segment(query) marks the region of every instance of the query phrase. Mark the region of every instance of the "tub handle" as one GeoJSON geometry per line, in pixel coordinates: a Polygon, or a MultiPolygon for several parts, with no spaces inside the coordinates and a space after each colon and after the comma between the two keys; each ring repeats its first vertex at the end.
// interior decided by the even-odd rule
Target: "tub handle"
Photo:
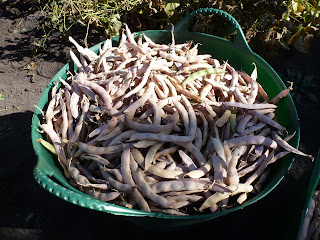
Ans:
{"type": "MultiPolygon", "coordinates": [[[[41,185],[44,189],[57,196],[67,201],[72,203],[77,204],[81,198],[83,198],[82,194],[76,189],[74,189],[70,186],[68,186],[69,184],[64,178],[59,176],[60,173],[51,168],[42,157],[38,157],[38,161],[33,171],[33,176],[37,183],[41,185]]],[[[86,201],[90,200],[89,196],[88,196],[86,201]]]]}
{"type": "Polygon", "coordinates": [[[228,21],[235,27],[236,31],[236,37],[234,41],[233,42],[236,46],[240,47],[245,50],[251,53],[252,53],[252,51],[248,44],[246,40],[243,32],[240,25],[239,24],[236,19],[229,14],[223,11],[218,9],[208,8],[203,8],[195,11],[191,13],[178,22],[175,26],[175,31],[179,32],[183,31],[187,32],[190,19],[197,16],[201,14],[215,14],[223,17],[228,21]]]}

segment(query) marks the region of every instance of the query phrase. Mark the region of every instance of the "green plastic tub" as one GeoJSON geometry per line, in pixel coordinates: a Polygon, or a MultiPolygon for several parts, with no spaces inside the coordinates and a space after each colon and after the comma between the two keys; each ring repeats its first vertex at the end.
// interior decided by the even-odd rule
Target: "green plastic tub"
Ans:
{"type": "Polygon", "coordinates": [[[308,212],[309,207],[315,191],[317,188],[320,178],[320,149],[319,149],[317,157],[314,163],[312,168],[307,172],[301,182],[301,184],[298,189],[299,189],[299,193],[301,194],[297,200],[297,204],[298,206],[296,208],[300,218],[300,225],[298,230],[297,239],[298,240],[300,239],[302,231],[303,224],[305,219],[308,212]]]}
{"type": "MultiPolygon", "coordinates": [[[[194,215],[190,216],[176,216],[159,213],[152,213],[127,208],[103,202],[93,198],[81,192],[70,185],[64,176],[58,163],[55,157],[51,154],[36,141],[36,139],[45,137],[39,133],[39,122],[43,121],[40,111],[36,109],[33,116],[32,123],[32,142],[38,161],[33,172],[35,180],[45,189],[56,196],[74,204],[87,208],[111,214],[120,215],[131,221],[153,230],[166,228],[171,229],[211,220],[232,212],[236,211],[254,203],[265,196],[276,187],[288,171],[294,159],[293,155],[288,155],[276,164],[271,179],[260,193],[247,201],[241,205],[235,206],[225,211],[216,213],[194,215]]],[[[175,27],[174,35],[177,43],[182,43],[192,39],[194,43],[200,43],[199,52],[203,54],[207,53],[220,60],[227,60],[234,68],[251,73],[254,68],[253,62],[256,64],[258,72],[258,80],[271,98],[286,87],[276,72],[260,57],[251,50],[246,41],[243,33],[237,21],[230,15],[220,10],[208,8],[209,9],[200,9],[190,14],[180,21],[175,27]],[[229,41],[219,37],[201,33],[188,31],[189,20],[200,14],[216,14],[230,22],[233,29],[229,32],[236,32],[236,36],[234,42],[229,41]]],[[[280,101],[277,110],[277,115],[279,123],[286,127],[290,133],[296,131],[296,135],[289,143],[295,147],[298,147],[300,135],[298,118],[295,106],[290,95],[280,101]]],[[[50,99],[50,92],[54,82],[59,81],[59,77],[66,79],[68,70],[74,70],[72,64],[67,64],[54,76],[45,89],[37,105],[41,109],[45,109],[50,99]]],[[[139,34],[143,33],[157,43],[171,43],[171,37],[170,30],[151,30],[137,33],[139,34]]],[[[93,51],[98,52],[99,44],[91,48],[93,51]]],[[[115,45],[119,40],[119,36],[112,39],[115,45]]]]}

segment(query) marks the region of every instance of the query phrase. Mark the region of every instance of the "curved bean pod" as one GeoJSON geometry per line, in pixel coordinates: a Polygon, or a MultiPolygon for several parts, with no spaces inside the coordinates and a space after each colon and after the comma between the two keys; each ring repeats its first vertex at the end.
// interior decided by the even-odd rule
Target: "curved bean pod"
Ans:
{"type": "Polygon", "coordinates": [[[277,106],[273,104],[263,103],[256,104],[256,103],[251,104],[247,104],[238,102],[224,102],[221,104],[227,105],[225,106],[240,108],[253,110],[260,109],[273,108],[277,108],[277,106]]]}
{"type": "Polygon", "coordinates": [[[298,154],[299,155],[308,157],[312,159],[312,160],[314,159],[312,155],[309,155],[302,152],[295,148],[290,145],[279,136],[276,131],[272,131],[271,134],[272,137],[279,145],[280,146],[286,150],[292,153],[298,154]]]}
{"type": "Polygon", "coordinates": [[[254,189],[253,188],[251,185],[247,184],[241,184],[241,183],[237,185],[237,189],[234,191],[230,193],[226,192],[227,193],[222,193],[218,192],[214,194],[210,197],[206,199],[199,209],[199,211],[202,211],[213,206],[219,202],[229,197],[240,193],[246,192],[250,192],[254,189]]]}
{"type": "Polygon", "coordinates": [[[188,167],[190,171],[198,169],[197,168],[197,167],[194,163],[191,157],[189,157],[186,153],[181,150],[178,150],[178,152],[181,158],[183,163],[188,167]]]}
{"type": "Polygon", "coordinates": [[[108,109],[112,108],[112,99],[111,99],[109,94],[104,88],[97,84],[93,82],[81,79],[78,79],[77,82],[78,83],[91,89],[97,93],[101,99],[108,109]]]}
{"type": "Polygon", "coordinates": [[[183,103],[185,106],[185,107],[187,110],[189,118],[189,127],[188,136],[194,137],[193,138],[193,139],[195,138],[197,127],[197,121],[195,113],[193,108],[191,104],[187,98],[183,95],[181,95],[183,103]]]}
{"type": "MultiPolygon", "coordinates": [[[[131,158],[132,156],[130,152],[130,149],[125,149],[122,154],[121,157],[121,171],[123,178],[124,183],[134,186],[136,186],[132,176],[130,165],[131,158]]],[[[141,210],[149,212],[151,211],[148,204],[141,194],[137,188],[136,188],[131,192],[129,193],[134,199],[137,204],[141,210]]]]}
{"type": "Polygon", "coordinates": [[[204,156],[198,148],[194,146],[191,142],[181,142],[177,141],[179,142],[175,142],[176,144],[184,147],[189,151],[190,151],[195,158],[198,162],[199,165],[201,166],[207,163],[207,161],[204,156]]]}
{"type": "Polygon", "coordinates": [[[173,102],[173,103],[177,110],[178,110],[181,117],[183,121],[184,127],[186,132],[184,133],[187,135],[189,135],[189,126],[190,122],[188,113],[184,106],[180,102],[176,101],[173,102]]]}
{"type": "Polygon", "coordinates": [[[233,147],[237,147],[243,145],[263,145],[274,149],[277,148],[277,142],[274,141],[270,138],[262,136],[241,136],[243,137],[238,137],[233,139],[227,140],[228,143],[231,148],[233,147]]]}
{"type": "Polygon", "coordinates": [[[186,63],[199,62],[203,60],[211,57],[211,55],[207,54],[206,55],[188,56],[179,56],[175,54],[172,54],[161,51],[162,52],[159,52],[160,57],[171,60],[177,62],[186,63]]]}
{"type": "MultiPolygon", "coordinates": [[[[152,59],[151,62],[150,62],[148,67],[145,72],[141,82],[133,89],[123,96],[123,99],[127,98],[141,90],[146,84],[150,75],[151,71],[152,68],[155,62],[155,59],[152,59]]],[[[154,86],[153,87],[154,89],[154,86]]]]}
{"type": "Polygon", "coordinates": [[[164,142],[178,142],[185,143],[193,141],[194,137],[192,136],[187,136],[171,135],[159,133],[158,134],[152,133],[135,133],[130,137],[129,141],[146,140],[152,140],[164,142]]]}
{"type": "Polygon", "coordinates": [[[287,129],[281,125],[267,116],[258,112],[259,111],[250,111],[251,114],[255,116],[262,121],[273,127],[278,129],[284,131],[287,129]]]}
{"type": "Polygon", "coordinates": [[[123,192],[132,191],[135,187],[135,186],[127,184],[124,184],[114,179],[113,178],[108,172],[104,170],[104,168],[102,164],[98,162],[98,165],[102,175],[110,184],[113,187],[121,192],[123,192]]]}
{"type": "Polygon", "coordinates": [[[117,192],[115,191],[113,192],[97,191],[94,190],[89,188],[85,188],[85,193],[92,197],[93,197],[102,201],[107,202],[115,199],[120,196],[121,192],[117,192]]]}
{"type": "Polygon", "coordinates": [[[164,131],[169,132],[171,132],[175,125],[174,123],[169,123],[166,125],[158,125],[142,124],[125,117],[125,122],[129,128],[130,128],[139,132],[140,132],[159,133],[164,131]]]}
{"type": "Polygon", "coordinates": [[[157,152],[164,144],[164,142],[160,142],[156,144],[151,147],[148,151],[144,161],[144,169],[147,171],[149,167],[152,163],[154,160],[155,156],[157,152]]]}
{"type": "MultiPolygon", "coordinates": [[[[159,168],[153,165],[150,165],[148,169],[148,172],[154,175],[165,178],[170,179],[176,179],[180,177],[183,172],[174,170],[168,170],[159,168]]],[[[138,149],[134,148],[133,150],[132,148],[132,154],[135,160],[143,169],[144,165],[144,157],[138,149]]]]}
{"type": "Polygon", "coordinates": [[[112,154],[122,152],[125,147],[129,147],[133,145],[131,144],[122,144],[111,146],[104,147],[100,147],[89,145],[85,143],[81,142],[79,142],[79,149],[84,152],[91,154],[95,154],[99,155],[106,154],[112,154]]]}
{"type": "Polygon", "coordinates": [[[184,177],[188,176],[189,177],[193,179],[198,179],[204,176],[205,175],[211,170],[212,166],[212,162],[210,160],[208,161],[207,162],[207,163],[203,165],[199,168],[191,171],[185,174],[184,177]]]}
{"type": "Polygon", "coordinates": [[[231,160],[230,161],[227,171],[227,176],[225,180],[225,183],[228,185],[235,185],[239,184],[240,180],[238,175],[237,168],[238,161],[241,156],[246,148],[245,146],[241,146],[239,147],[238,147],[233,151],[231,160]]]}
{"type": "Polygon", "coordinates": [[[165,198],[153,192],[149,185],[148,184],[144,179],[141,173],[137,163],[135,160],[134,156],[133,158],[130,162],[130,166],[132,173],[133,178],[136,184],[139,188],[142,194],[146,197],[150,199],[156,203],[159,207],[164,208],[172,208],[174,207],[170,201],[169,201],[165,198]]]}
{"type": "Polygon", "coordinates": [[[144,93],[138,100],[131,104],[128,108],[124,110],[124,114],[125,113],[135,112],[136,110],[137,109],[145,103],[154,91],[155,84],[154,82],[150,82],[147,89],[144,93]]]}
{"type": "Polygon", "coordinates": [[[156,183],[150,185],[151,190],[156,193],[168,192],[177,191],[184,191],[203,190],[208,189],[208,188],[211,184],[212,183],[205,182],[189,179],[180,179],[182,180],[177,180],[163,181],[156,183]]]}

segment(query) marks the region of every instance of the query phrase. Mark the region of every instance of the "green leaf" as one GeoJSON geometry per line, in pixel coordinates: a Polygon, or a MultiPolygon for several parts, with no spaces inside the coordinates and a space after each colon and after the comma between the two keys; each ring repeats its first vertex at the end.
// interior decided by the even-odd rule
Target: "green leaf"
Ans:
{"type": "Polygon", "coordinates": [[[164,9],[164,10],[168,17],[171,17],[174,13],[176,9],[176,8],[180,6],[180,0],[171,0],[167,1],[165,6],[164,9]]]}
{"type": "Polygon", "coordinates": [[[122,22],[120,21],[120,17],[122,17],[118,14],[115,14],[111,16],[110,19],[111,27],[110,25],[111,29],[111,34],[114,36],[119,35],[120,30],[122,26],[122,22]]]}
{"type": "Polygon", "coordinates": [[[4,95],[2,94],[0,94],[0,100],[4,100],[4,95]]]}

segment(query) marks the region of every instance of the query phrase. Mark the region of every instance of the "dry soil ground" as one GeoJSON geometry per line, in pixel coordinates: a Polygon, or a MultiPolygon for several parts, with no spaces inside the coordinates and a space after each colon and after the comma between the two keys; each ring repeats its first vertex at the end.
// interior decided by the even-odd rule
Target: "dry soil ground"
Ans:
{"type": "MultiPolygon", "coordinates": [[[[43,190],[33,179],[32,172],[37,160],[31,144],[30,129],[34,106],[38,101],[44,88],[57,71],[67,62],[67,50],[70,45],[62,40],[48,43],[48,51],[35,55],[33,41],[38,31],[41,15],[37,12],[29,12],[22,6],[16,8],[9,5],[0,7],[0,93],[5,97],[0,102],[0,231],[0,239],[109,239],[114,237],[127,238],[145,238],[158,237],[190,239],[196,237],[200,238],[209,237],[224,237],[221,239],[231,239],[236,237],[240,239],[291,239],[296,233],[303,199],[300,186],[304,187],[303,182],[313,164],[308,159],[297,157],[289,172],[280,184],[269,194],[257,203],[242,210],[192,228],[166,233],[161,232],[155,233],[137,226],[124,220],[120,217],[93,211],[70,204],[58,198],[43,190]]],[[[303,76],[311,76],[318,86],[310,89],[305,94],[312,92],[319,97],[320,39],[316,39],[313,44],[308,54],[291,51],[269,60],[269,64],[285,79],[289,79],[287,69],[294,69],[303,76]]],[[[319,147],[319,141],[320,125],[319,102],[311,102],[302,94],[302,100],[296,101],[301,127],[301,136],[300,149],[315,156],[319,147]]],[[[97,44],[100,40],[93,40],[91,45],[97,44]]]]}

